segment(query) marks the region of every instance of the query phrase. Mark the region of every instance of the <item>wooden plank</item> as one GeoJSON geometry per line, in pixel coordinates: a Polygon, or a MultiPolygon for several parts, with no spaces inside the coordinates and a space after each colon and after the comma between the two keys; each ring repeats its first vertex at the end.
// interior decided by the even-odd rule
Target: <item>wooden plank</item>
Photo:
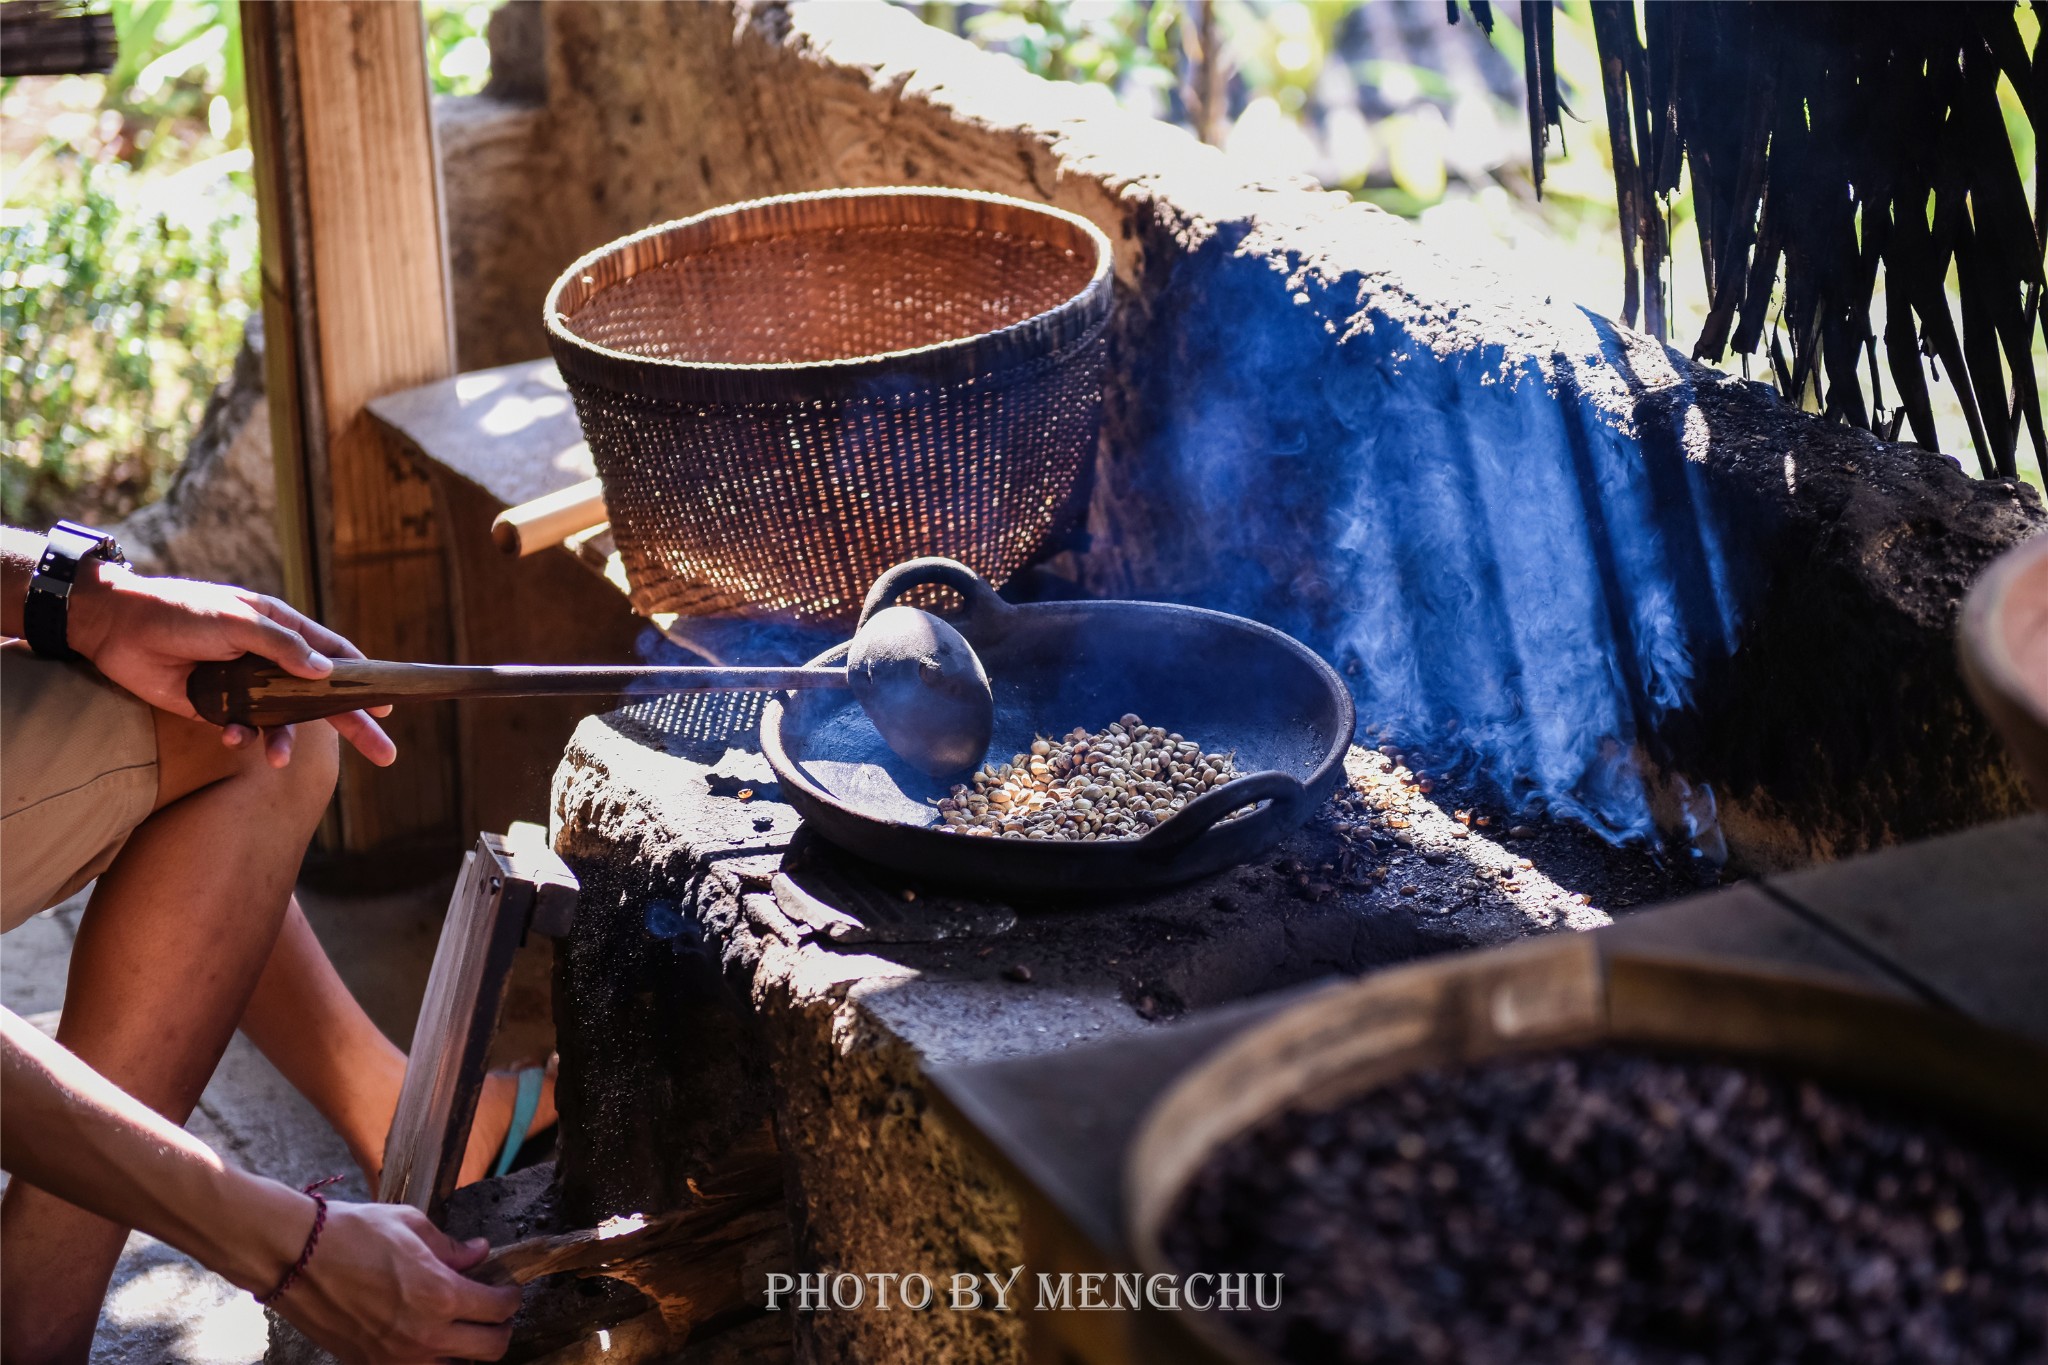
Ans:
{"type": "Polygon", "coordinates": [[[488,1049],[498,1024],[514,954],[524,939],[537,904],[546,901],[548,924],[565,926],[573,918],[575,878],[530,829],[517,837],[517,851],[496,835],[485,833],[465,862],[446,916],[412,1042],[407,1069],[386,1146],[378,1193],[382,1202],[405,1202],[437,1218],[456,1182],[486,1070],[488,1049]]]}
{"type": "MultiPolygon", "coordinates": [[[[371,397],[446,376],[453,368],[453,342],[437,168],[420,13],[415,6],[364,0],[243,5],[260,209],[264,215],[265,311],[280,468],[280,518],[291,594],[374,656],[436,663],[451,658],[447,577],[431,487],[417,466],[364,413],[371,397]]],[[[338,805],[342,843],[354,851],[451,837],[458,826],[452,708],[408,707],[388,723],[403,755],[398,769],[379,772],[351,754],[345,761],[338,805]]]]}
{"type": "Polygon", "coordinates": [[[545,359],[480,370],[378,397],[368,405],[372,414],[411,443],[429,461],[454,472],[503,505],[515,506],[595,477],[594,462],[566,388],[553,361],[545,359]]]}
{"type": "Polygon", "coordinates": [[[1865,952],[1895,965],[1928,993],[1985,1022],[2048,1042],[2048,991],[2043,990],[2044,964],[2048,964],[2048,815],[2035,814],[1885,851],[1874,855],[1771,878],[1763,885],[1788,906],[1865,952]]]}
{"type": "Polygon", "coordinates": [[[0,10],[0,77],[75,75],[111,72],[118,59],[118,43],[113,16],[107,12],[63,13],[60,4],[13,3],[0,10]]]}
{"type": "MultiPolygon", "coordinates": [[[[311,261],[323,347],[320,370],[329,440],[346,441],[361,425],[363,407],[377,395],[443,378],[453,371],[453,347],[421,16],[414,6],[360,0],[294,5],[294,35],[304,126],[311,261]]],[[[411,517],[425,504],[389,498],[373,453],[345,459],[335,451],[331,471],[337,493],[360,490],[363,498],[335,506],[336,549],[432,544],[411,517]]]]}
{"type": "Polygon", "coordinates": [[[556,939],[566,937],[573,925],[581,884],[549,843],[546,828],[532,822],[515,822],[509,827],[503,842],[515,876],[533,885],[534,899],[527,928],[532,932],[556,939]]]}
{"type": "Polygon", "coordinates": [[[1720,959],[1736,967],[1764,962],[1801,971],[1829,973],[1861,988],[1907,998],[1920,998],[1919,992],[1889,963],[1860,951],[1794,912],[1755,885],[1745,883],[1698,895],[1661,907],[1628,914],[1593,932],[1610,948],[1651,956],[1666,955],[1693,961],[1720,959]]]}
{"type": "Polygon", "coordinates": [[[458,1173],[483,1076],[481,1061],[473,1069],[466,1066],[473,1034],[483,1033],[486,1047],[489,1031],[474,1026],[495,958],[508,970],[518,937],[512,917],[503,913],[508,886],[503,870],[482,846],[467,856],[450,903],[409,1051],[407,1070],[387,1141],[378,1192],[379,1201],[409,1203],[437,1219],[455,1180],[442,1172],[452,1163],[458,1173]]]}

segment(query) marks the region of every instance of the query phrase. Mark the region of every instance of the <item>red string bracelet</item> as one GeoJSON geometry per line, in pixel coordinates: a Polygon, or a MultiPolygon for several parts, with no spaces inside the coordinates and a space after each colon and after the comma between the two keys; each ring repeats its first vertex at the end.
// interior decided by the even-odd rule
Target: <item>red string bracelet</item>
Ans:
{"type": "Polygon", "coordinates": [[[303,1249],[297,1260],[285,1273],[275,1288],[266,1295],[255,1296],[257,1303],[268,1306],[282,1296],[301,1276],[310,1262],[324,1226],[327,1212],[327,1200],[318,1191],[342,1180],[345,1176],[338,1174],[304,1185],[302,1192],[312,1197],[316,1205],[315,1219],[303,1249]]]}

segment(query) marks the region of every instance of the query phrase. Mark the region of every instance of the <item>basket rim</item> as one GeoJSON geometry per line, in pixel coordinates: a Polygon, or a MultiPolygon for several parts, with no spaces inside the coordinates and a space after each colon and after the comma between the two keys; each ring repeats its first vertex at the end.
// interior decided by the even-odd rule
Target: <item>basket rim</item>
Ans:
{"type": "MultiPolygon", "coordinates": [[[[900,393],[905,380],[921,386],[1004,380],[1004,372],[1023,363],[1060,359],[1096,340],[1111,311],[1113,251],[1107,235],[1087,219],[1068,210],[987,191],[907,186],[819,190],[746,200],[649,227],[589,251],[568,266],[549,288],[542,313],[550,347],[565,380],[628,395],[688,402],[766,402],[888,397],[900,393]],[[875,227],[903,221],[874,211],[904,201],[975,203],[1061,224],[1094,246],[1095,258],[1088,280],[1078,291],[1049,309],[1003,327],[906,349],[819,361],[777,362],[709,362],[647,356],[604,346],[571,332],[562,305],[581,289],[591,269],[645,242],[657,242],[662,264],[680,255],[663,249],[686,241],[692,246],[713,244],[710,233],[735,220],[756,219],[771,225],[793,212],[850,205],[857,221],[867,210],[875,227]]],[[[854,220],[834,226],[868,226],[854,220]]]]}

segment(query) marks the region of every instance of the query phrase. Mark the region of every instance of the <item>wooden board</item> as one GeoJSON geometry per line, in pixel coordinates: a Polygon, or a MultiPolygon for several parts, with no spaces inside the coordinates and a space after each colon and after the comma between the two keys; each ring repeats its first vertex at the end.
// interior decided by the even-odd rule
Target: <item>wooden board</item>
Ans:
{"type": "Polygon", "coordinates": [[[383,1202],[405,1202],[437,1218],[457,1179],[484,1077],[489,1046],[497,1027],[514,954],[531,926],[552,934],[566,931],[573,916],[577,882],[549,848],[537,827],[527,826],[504,838],[486,832],[466,859],[447,913],[409,1053],[408,1065],[387,1143],[377,1198],[383,1202]]]}
{"type": "MultiPolygon", "coordinates": [[[[434,663],[451,657],[445,568],[430,488],[423,474],[364,415],[369,398],[447,375],[454,365],[437,165],[418,7],[367,0],[285,4],[244,4],[243,19],[264,253],[264,301],[285,572],[293,599],[348,635],[371,656],[434,663]]],[[[341,843],[353,851],[453,837],[456,829],[451,707],[438,704],[403,709],[387,723],[401,750],[399,767],[381,772],[351,755],[345,761],[339,800],[341,843]]]]}
{"type": "Polygon", "coordinates": [[[465,479],[502,506],[524,503],[595,477],[594,462],[566,388],[552,360],[538,360],[472,372],[380,396],[369,404],[370,412],[428,460],[465,479]]]}
{"type": "Polygon", "coordinates": [[[1997,1026],[2048,1040],[2048,837],[2048,815],[2036,814],[1974,829],[1940,840],[1910,844],[1869,856],[1771,878],[1763,885],[1789,908],[1863,953],[1898,965],[1925,997],[1940,1000],[1997,1026]]]}

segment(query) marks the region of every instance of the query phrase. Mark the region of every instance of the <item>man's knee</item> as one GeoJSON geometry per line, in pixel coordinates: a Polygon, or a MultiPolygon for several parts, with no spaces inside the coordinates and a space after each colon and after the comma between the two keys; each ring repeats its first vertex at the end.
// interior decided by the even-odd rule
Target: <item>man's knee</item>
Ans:
{"type": "Polygon", "coordinates": [[[157,729],[159,772],[157,810],[216,783],[232,782],[261,795],[262,802],[281,817],[316,820],[333,793],[339,769],[338,735],[328,724],[312,723],[296,727],[291,762],[281,769],[271,765],[265,745],[258,739],[233,748],[223,744],[220,730],[204,722],[158,713],[157,729]]]}
{"type": "Polygon", "coordinates": [[[281,773],[293,782],[296,790],[318,810],[323,809],[334,792],[340,767],[340,740],[336,731],[324,722],[300,725],[295,731],[292,761],[281,773]]]}
{"type": "Polygon", "coordinates": [[[246,779],[261,786],[267,802],[275,802],[281,814],[287,813],[296,823],[315,823],[333,795],[339,771],[339,749],[337,733],[327,724],[311,723],[295,727],[290,762],[280,769],[271,765],[260,741],[243,746],[251,752],[246,779]]]}

